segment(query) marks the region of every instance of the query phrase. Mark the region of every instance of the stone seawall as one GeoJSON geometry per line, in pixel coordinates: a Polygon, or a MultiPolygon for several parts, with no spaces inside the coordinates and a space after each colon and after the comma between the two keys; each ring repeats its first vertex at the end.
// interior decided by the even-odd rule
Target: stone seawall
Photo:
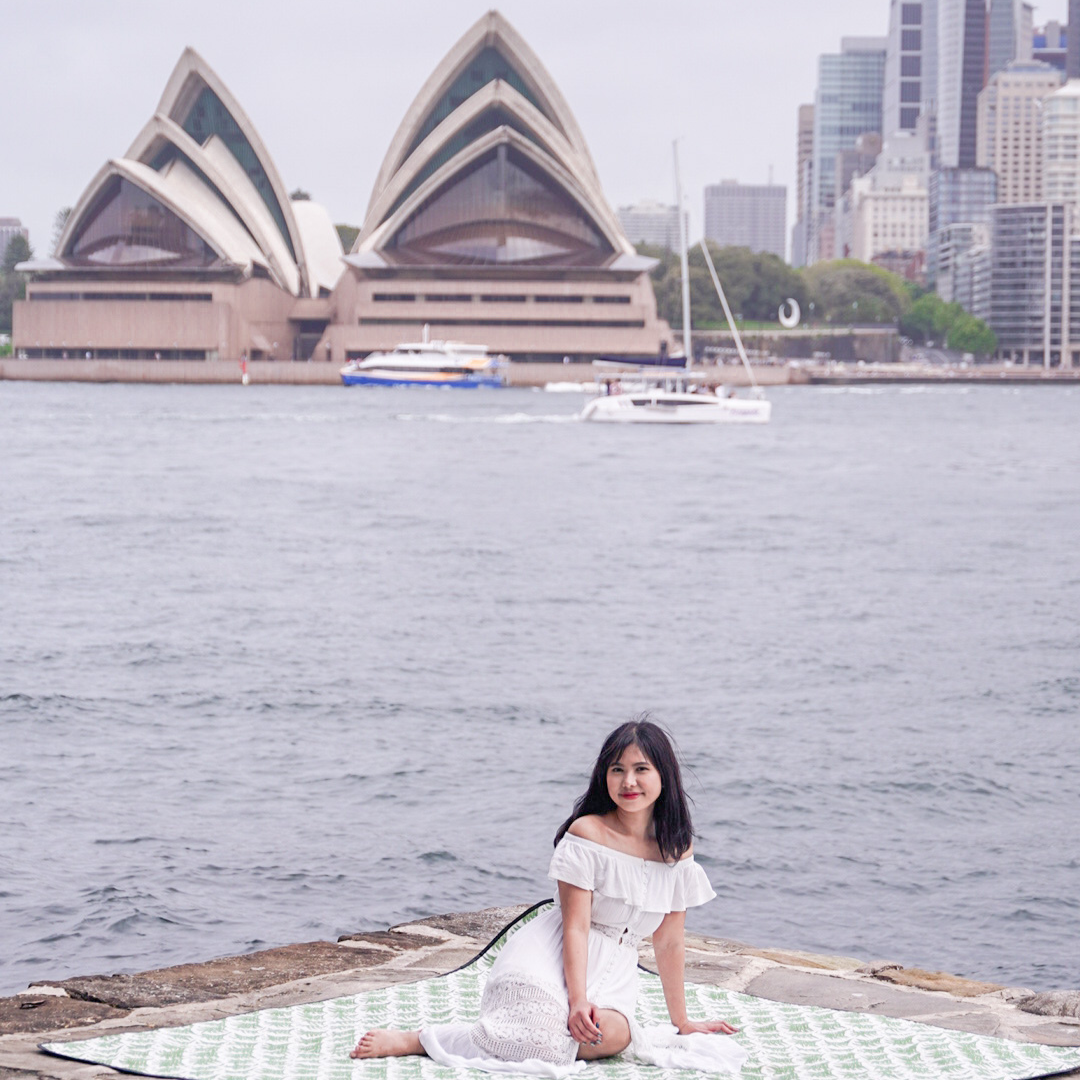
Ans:
{"type": "MultiPolygon", "coordinates": [[[[241,365],[235,361],[105,360],[27,360],[5,358],[0,361],[0,380],[150,383],[241,384],[241,365]]],[[[341,385],[339,366],[333,364],[253,361],[247,365],[251,384],[341,385]]]]}
{"type": "MultiPolygon", "coordinates": [[[[754,380],[761,386],[801,385],[926,384],[965,383],[992,384],[1080,384],[1080,369],[1050,369],[997,365],[952,366],[896,363],[785,362],[777,358],[776,362],[754,364],[754,380]]],[[[234,361],[27,360],[0,358],[0,380],[181,384],[241,384],[241,367],[234,361]]],[[[314,385],[341,386],[339,365],[319,362],[256,362],[248,363],[249,380],[252,385],[314,385]]],[[[587,383],[595,381],[596,372],[591,364],[512,362],[507,374],[508,386],[541,388],[548,383],[587,383]]],[[[748,386],[750,379],[740,363],[698,365],[710,385],[748,386]]]]}
{"type": "MultiPolygon", "coordinates": [[[[111,1070],[45,1056],[36,1048],[39,1042],[191,1023],[255,1010],[327,999],[446,973],[466,963],[525,907],[437,916],[384,930],[351,933],[334,942],[320,941],[127,975],[96,975],[36,983],[14,997],[0,999],[0,1078],[91,1080],[116,1076],[111,1070]]],[[[776,1001],[899,1017],[940,1027],[1048,1045],[1080,1047],[1080,992],[1052,992],[1044,994],[886,963],[751,946],[729,940],[687,934],[686,978],[776,1001]]],[[[655,958],[647,944],[640,955],[644,966],[655,971],[655,958]]]]}
{"type": "MultiPolygon", "coordinates": [[[[785,360],[795,359],[812,360],[816,355],[827,354],[830,359],[838,361],[877,363],[898,361],[901,355],[901,342],[899,333],[895,327],[862,326],[837,328],[802,326],[794,329],[742,330],[741,337],[747,351],[764,353],[785,360]]],[[[731,331],[694,331],[694,352],[697,359],[708,358],[709,350],[718,348],[734,354],[735,342],[731,331]]]]}

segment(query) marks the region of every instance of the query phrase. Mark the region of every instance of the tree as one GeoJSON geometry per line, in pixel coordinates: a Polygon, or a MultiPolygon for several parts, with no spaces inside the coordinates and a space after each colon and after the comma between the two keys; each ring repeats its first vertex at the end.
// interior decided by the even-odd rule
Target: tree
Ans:
{"type": "Polygon", "coordinates": [[[981,356],[990,356],[997,350],[997,336],[986,323],[963,311],[947,331],[947,344],[948,348],[981,356]]]}
{"type": "Polygon", "coordinates": [[[23,299],[25,295],[26,275],[15,271],[14,267],[19,263],[30,259],[33,255],[32,249],[24,236],[17,234],[8,243],[3,255],[2,271],[0,269],[0,333],[10,334],[12,330],[12,314],[14,301],[23,299]]]}
{"type": "MultiPolygon", "coordinates": [[[[709,250],[733,314],[751,320],[777,322],[779,306],[790,296],[803,305],[808,294],[803,278],[775,255],[751,252],[748,248],[720,247],[710,242],[709,250]]],[[[651,274],[659,315],[676,328],[682,328],[681,275],[678,255],[666,250],[639,246],[638,252],[660,260],[651,274]]],[[[725,317],[700,247],[695,245],[688,254],[692,327],[711,328],[725,324],[725,317]]]]}
{"type": "Polygon", "coordinates": [[[966,312],[958,303],[946,303],[935,294],[927,293],[916,299],[909,312],[900,320],[901,333],[919,343],[930,341],[942,343],[948,348],[980,355],[991,355],[997,350],[997,337],[987,324],[966,312]]]}
{"type": "Polygon", "coordinates": [[[346,224],[337,224],[335,227],[344,252],[350,252],[360,230],[358,227],[346,224]]]}
{"type": "Polygon", "coordinates": [[[934,328],[936,316],[939,308],[944,306],[939,297],[932,293],[927,293],[916,300],[909,311],[901,318],[899,326],[901,333],[916,342],[921,343],[934,337],[934,328]]]}
{"type": "Polygon", "coordinates": [[[62,207],[55,213],[53,225],[53,230],[50,249],[54,254],[58,253],[58,248],[60,239],[72,211],[72,207],[62,207]]]}
{"type": "Polygon", "coordinates": [[[960,305],[954,303],[946,304],[940,297],[933,293],[927,293],[916,299],[909,312],[900,320],[900,330],[906,336],[919,343],[927,341],[944,341],[951,327],[965,314],[960,305]]]}
{"type": "Polygon", "coordinates": [[[13,273],[15,265],[31,258],[33,253],[27,239],[21,234],[16,234],[11,238],[6,247],[3,258],[3,271],[5,275],[13,273]]]}
{"type": "Polygon", "coordinates": [[[911,294],[901,277],[874,265],[852,260],[838,260],[816,264],[803,271],[808,291],[815,306],[815,316],[826,321],[845,325],[855,323],[896,324],[912,307],[911,294]]]}

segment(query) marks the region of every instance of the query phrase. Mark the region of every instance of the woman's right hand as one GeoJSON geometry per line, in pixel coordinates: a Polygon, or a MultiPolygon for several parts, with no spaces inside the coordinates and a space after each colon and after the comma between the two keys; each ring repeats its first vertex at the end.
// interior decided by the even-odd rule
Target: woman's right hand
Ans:
{"type": "Polygon", "coordinates": [[[597,1011],[594,1005],[586,1000],[579,1002],[571,1002],[568,1020],[568,1028],[571,1035],[578,1043],[583,1044],[595,1045],[602,1040],[602,1033],[596,1022],[596,1015],[597,1011]]]}

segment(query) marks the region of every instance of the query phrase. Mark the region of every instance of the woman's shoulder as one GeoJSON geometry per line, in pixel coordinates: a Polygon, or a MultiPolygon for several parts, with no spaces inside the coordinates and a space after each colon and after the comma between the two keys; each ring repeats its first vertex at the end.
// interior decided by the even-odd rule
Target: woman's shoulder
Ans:
{"type": "Polygon", "coordinates": [[[587,814],[575,819],[567,829],[567,833],[574,836],[607,846],[611,846],[609,841],[605,844],[605,838],[608,834],[608,830],[601,814],[587,814]]]}
{"type": "MultiPolygon", "coordinates": [[[[586,842],[604,849],[606,853],[670,865],[667,860],[663,858],[655,841],[650,841],[644,848],[638,843],[631,841],[611,827],[606,815],[590,814],[578,818],[568,827],[566,835],[586,842]]],[[[682,860],[690,859],[693,853],[691,848],[682,856],[682,860]]]]}

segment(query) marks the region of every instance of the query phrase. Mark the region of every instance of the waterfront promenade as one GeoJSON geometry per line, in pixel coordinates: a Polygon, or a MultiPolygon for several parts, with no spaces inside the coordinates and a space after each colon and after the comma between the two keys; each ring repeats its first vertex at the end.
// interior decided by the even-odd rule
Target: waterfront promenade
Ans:
{"type": "MultiPolygon", "coordinates": [[[[1080,369],[1027,367],[999,364],[958,365],[817,361],[778,361],[754,365],[754,378],[762,386],[797,385],[921,384],[969,383],[978,384],[1080,384],[1080,369]]],[[[233,361],[31,360],[0,358],[0,380],[111,383],[237,384],[241,381],[240,365],[233,361]]],[[[247,366],[251,385],[340,385],[340,367],[335,364],[315,362],[252,362],[247,366]]],[[[550,382],[592,382],[596,374],[591,364],[511,363],[507,382],[512,386],[541,387],[550,382]]],[[[712,375],[711,385],[747,386],[750,380],[740,364],[704,365],[699,369],[712,375]]]]}
{"type": "MultiPolygon", "coordinates": [[[[130,975],[97,975],[34,983],[24,992],[0,1001],[0,1076],[7,1080],[35,1077],[80,1080],[116,1075],[109,1069],[43,1055],[36,1046],[53,1038],[70,1039],[185,1024],[259,1010],[328,999],[447,973],[468,962],[499,930],[524,910],[524,906],[438,916],[390,928],[345,935],[336,942],[316,941],[130,975]]],[[[719,938],[688,934],[686,967],[689,980],[776,1001],[902,1018],[942,1028],[1053,1046],[1080,1047],[1080,991],[1037,992],[904,967],[883,960],[868,964],[851,958],[758,947],[719,938]]],[[[642,948],[642,965],[655,971],[655,959],[648,945],[642,948]]]]}

